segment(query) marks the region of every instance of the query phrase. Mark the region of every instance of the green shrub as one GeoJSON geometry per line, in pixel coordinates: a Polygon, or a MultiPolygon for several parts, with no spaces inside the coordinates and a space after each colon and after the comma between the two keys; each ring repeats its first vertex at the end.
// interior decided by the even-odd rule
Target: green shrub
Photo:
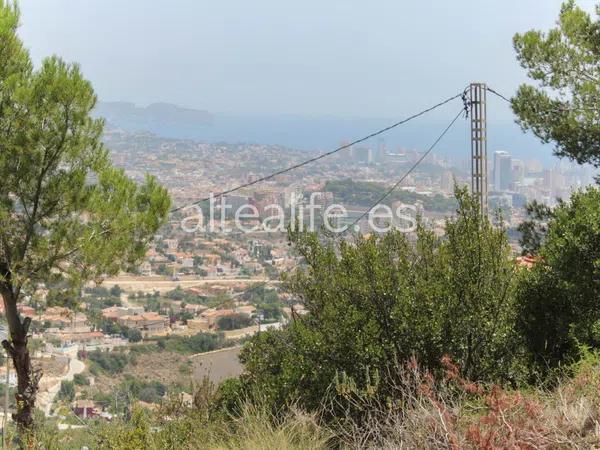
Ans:
{"type": "Polygon", "coordinates": [[[329,430],[318,425],[317,417],[309,414],[293,412],[280,417],[274,417],[267,408],[260,404],[243,404],[239,415],[235,421],[219,418],[210,418],[194,410],[184,411],[175,418],[161,422],[154,432],[150,431],[155,424],[147,413],[138,409],[134,409],[130,422],[117,421],[109,425],[103,425],[95,437],[97,443],[94,448],[117,450],[177,449],[181,448],[214,450],[223,449],[257,450],[268,449],[301,450],[315,450],[326,449],[333,435],[329,430]]]}
{"type": "Polygon", "coordinates": [[[191,354],[207,352],[231,346],[236,343],[225,339],[223,333],[207,333],[202,332],[192,336],[174,336],[162,337],[157,340],[157,345],[162,349],[183,354],[191,354]]]}
{"type": "Polygon", "coordinates": [[[128,328],[125,334],[125,337],[131,342],[136,343],[141,341],[143,337],[141,331],[136,329],[128,328]]]}
{"type": "Polygon", "coordinates": [[[342,241],[338,248],[325,244],[315,234],[291,234],[295,247],[306,260],[307,269],[298,271],[287,280],[289,289],[302,300],[309,314],[292,322],[285,330],[264,332],[254,337],[243,349],[240,358],[245,364],[244,380],[252,388],[269,397],[276,408],[298,400],[300,405],[312,410],[319,406],[336,375],[344,372],[361,389],[376,388],[378,395],[385,396],[396,375],[390,369],[390,363],[407,361],[414,356],[427,369],[437,372],[443,370],[440,363],[442,356],[449,355],[460,365],[463,375],[472,380],[501,381],[517,381],[523,377],[522,354],[515,328],[516,321],[514,265],[504,228],[494,226],[480,215],[476,200],[464,190],[457,190],[459,208],[455,219],[447,220],[445,236],[439,238],[421,227],[417,232],[417,242],[413,244],[401,232],[391,232],[381,237],[359,238],[352,245],[342,241]]]}
{"type": "Polygon", "coordinates": [[[232,314],[234,315],[224,316],[219,318],[217,322],[218,328],[225,331],[239,329],[247,327],[253,324],[255,322],[246,314],[232,314]]]}
{"type": "Polygon", "coordinates": [[[111,374],[116,374],[122,372],[128,362],[128,358],[126,354],[118,352],[103,352],[99,350],[96,350],[88,354],[88,359],[102,370],[111,374]]]}
{"type": "Polygon", "coordinates": [[[70,402],[74,400],[75,396],[75,386],[74,382],[70,381],[62,380],[58,394],[59,399],[61,399],[70,402]]]}
{"type": "Polygon", "coordinates": [[[192,369],[191,364],[189,364],[185,363],[180,365],[178,370],[180,371],[178,372],[184,375],[191,375],[192,373],[192,369]]]}
{"type": "Polygon", "coordinates": [[[81,374],[75,374],[73,378],[73,381],[75,385],[82,386],[86,386],[90,384],[89,380],[88,379],[85,375],[81,374]]]}
{"type": "Polygon", "coordinates": [[[547,234],[538,251],[539,262],[530,270],[524,272],[519,284],[519,328],[530,353],[535,373],[543,377],[553,373],[554,368],[579,360],[581,344],[594,348],[600,347],[599,325],[600,321],[600,230],[600,189],[590,188],[584,191],[573,194],[569,203],[562,203],[553,211],[547,226],[547,234]]]}

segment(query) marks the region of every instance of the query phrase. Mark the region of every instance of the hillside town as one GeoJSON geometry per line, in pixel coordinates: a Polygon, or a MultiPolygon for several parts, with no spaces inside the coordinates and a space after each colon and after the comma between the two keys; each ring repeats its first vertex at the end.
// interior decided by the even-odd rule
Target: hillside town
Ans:
{"type": "MultiPolygon", "coordinates": [[[[352,147],[326,161],[251,187],[213,202],[217,207],[210,215],[205,205],[195,207],[189,216],[184,209],[196,200],[263,176],[268,172],[291,165],[307,157],[307,153],[286,148],[256,145],[205,144],[192,141],[162,138],[149,134],[133,134],[111,128],[104,137],[114,162],[131,177],[141,179],[149,172],[167,187],[176,205],[185,208],[173,215],[151,242],[143,262],[131,272],[89,284],[82,290],[67,296],[56,293],[52,285],[40,285],[19,304],[19,314],[32,320],[32,339],[38,343],[36,353],[40,366],[51,365],[54,371],[47,370],[41,390],[41,408],[51,414],[60,410],[62,389],[83,373],[108,372],[87,356],[98,352],[128,354],[146,345],[161,345],[174,339],[208,335],[219,336],[218,349],[238,348],[240,342],[263,329],[280,327],[293,318],[307,313],[301,301],[284,291],[279,275],[292,271],[301,264],[301,259],[288,244],[287,229],[293,222],[289,218],[276,230],[237,231],[235,209],[250,205],[258,215],[244,221],[244,225],[257,228],[274,204],[287,213],[313,203],[323,212],[331,205],[340,204],[348,210],[347,225],[364,212],[376,192],[386,187],[389,176],[421,158],[418,151],[402,149],[389,150],[381,140],[376,147],[352,147]]],[[[589,168],[562,164],[548,170],[534,160],[524,163],[499,150],[491,161],[490,206],[501,209],[507,228],[514,228],[524,219],[524,205],[531,199],[549,203],[590,182],[594,173],[589,168]]],[[[439,234],[443,233],[445,218],[454,212],[453,185],[468,182],[468,172],[432,154],[426,158],[424,165],[407,179],[390,206],[414,202],[414,215],[439,234]]],[[[112,403],[100,404],[92,400],[106,394],[94,389],[88,381],[76,389],[64,406],[80,417],[109,417],[116,412],[112,403]]],[[[354,231],[371,232],[365,218],[354,231]]],[[[522,265],[532,264],[530,260],[521,258],[522,265]]],[[[198,354],[207,349],[199,345],[198,354]]],[[[8,385],[15,386],[14,375],[8,385]]],[[[515,254],[520,250],[514,241],[515,254]]]]}

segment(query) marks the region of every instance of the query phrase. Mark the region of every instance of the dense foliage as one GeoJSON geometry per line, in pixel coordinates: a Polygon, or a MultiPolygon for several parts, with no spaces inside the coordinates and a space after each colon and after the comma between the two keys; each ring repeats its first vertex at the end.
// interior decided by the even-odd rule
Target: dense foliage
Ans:
{"type": "Polygon", "coordinates": [[[545,240],[538,250],[539,261],[523,279],[519,290],[520,318],[519,324],[524,336],[524,340],[536,364],[536,370],[543,374],[560,365],[577,359],[581,345],[596,347],[600,346],[600,254],[600,190],[595,188],[573,194],[569,203],[562,203],[552,211],[545,240]]]}
{"type": "Polygon", "coordinates": [[[245,381],[270,397],[277,406],[299,398],[302,405],[313,408],[318,405],[336,376],[342,373],[364,389],[374,386],[384,396],[395,375],[387,369],[393,361],[406,361],[415,356],[423,366],[437,372],[443,355],[449,354],[456,360],[468,378],[476,380],[497,380],[517,382],[523,375],[516,332],[516,309],[514,293],[517,279],[504,229],[493,227],[487,219],[481,217],[476,201],[463,190],[456,190],[459,207],[456,218],[447,220],[445,237],[439,238],[421,226],[415,246],[400,232],[393,232],[379,238],[360,239],[354,244],[342,243],[339,248],[321,243],[316,234],[291,235],[297,249],[306,260],[307,269],[296,272],[288,281],[290,289],[300,297],[310,314],[294,321],[284,330],[261,333],[244,348],[241,358],[246,365],[245,381]]]}
{"type": "Polygon", "coordinates": [[[217,324],[219,329],[225,331],[239,329],[244,328],[250,326],[254,324],[254,320],[246,314],[235,314],[218,318],[217,324]]]}
{"type": "Polygon", "coordinates": [[[58,394],[59,399],[69,402],[73,401],[75,397],[75,385],[73,381],[69,381],[63,380],[60,385],[60,388],[58,394]]]}
{"type": "MultiPolygon", "coordinates": [[[[592,448],[600,443],[600,374],[600,189],[579,191],[553,209],[534,203],[527,208],[530,219],[520,226],[524,253],[534,255],[532,267],[519,267],[512,255],[500,217],[491,222],[481,214],[476,199],[459,187],[453,200],[398,191],[387,200],[413,203],[420,199],[428,210],[445,211],[457,205],[457,215],[447,220],[443,237],[419,226],[414,242],[398,231],[339,243],[311,233],[290,233],[291,241],[307,264],[284,279],[290,292],[309,311],[280,330],[267,330],[253,337],[240,354],[246,371],[239,379],[226,380],[216,393],[196,391],[190,405],[180,397],[166,398],[166,387],[160,382],[126,377],[114,394],[116,421],[108,426],[98,426],[92,440],[101,448],[336,448],[346,444],[362,448],[532,448],[592,448]],[[538,392],[534,383],[550,381],[558,368],[575,377],[553,392],[538,392]],[[157,415],[135,409],[134,400],[161,404],[157,415]]],[[[512,104],[522,126],[546,141],[554,141],[557,154],[600,166],[600,154],[597,100],[600,89],[600,24],[569,1],[563,5],[557,28],[546,34],[534,31],[514,37],[519,60],[539,86],[522,86],[512,104]]],[[[34,72],[14,33],[16,13],[0,1],[0,10],[9,18],[0,25],[4,45],[0,51],[7,64],[0,66],[0,85],[16,102],[50,98],[33,107],[31,121],[61,116],[51,107],[58,93],[74,90],[82,141],[72,143],[74,154],[95,142],[102,125],[86,118],[95,98],[77,70],[54,58],[45,62],[39,73],[34,72]]],[[[100,176],[99,192],[67,192],[66,202],[94,200],[87,205],[102,218],[116,212],[119,225],[129,226],[128,218],[101,197],[105,189],[136,198],[138,188],[106,165],[101,151],[91,166],[100,176]]],[[[157,338],[157,348],[188,355],[234,345],[218,333],[200,333],[192,337],[174,336],[157,338]]],[[[120,255],[121,261],[106,260],[124,244],[121,238],[98,249],[84,248],[63,276],[97,254],[100,259],[85,276],[104,266],[109,272],[134,259],[145,241],[120,255]]],[[[365,205],[379,199],[385,188],[378,184],[346,180],[330,182],[326,188],[347,204],[365,205]]],[[[126,364],[153,346],[133,346],[129,353],[94,351],[88,355],[92,372],[121,373],[126,364]]],[[[70,244],[90,234],[72,219],[52,224],[31,245],[43,261],[49,236],[70,244]]],[[[262,286],[247,291],[243,299],[255,302],[266,318],[277,319],[280,299],[262,286]]],[[[131,205],[148,231],[144,207],[160,212],[166,203],[150,179],[147,195],[131,205]]],[[[18,229],[10,220],[16,215],[12,192],[0,197],[0,217],[9,240],[20,240],[18,229]]],[[[44,133],[20,135],[35,153],[26,156],[21,141],[1,141],[33,167],[44,133]]],[[[62,381],[59,396],[68,402],[76,397],[76,387],[90,382],[85,376],[75,376],[74,382],[62,381]]],[[[121,290],[90,290],[92,311],[105,301],[117,301],[121,290]]],[[[218,321],[223,330],[241,326],[250,318],[235,316],[218,321]]],[[[180,287],[166,295],[173,300],[208,301],[190,298],[180,287]]],[[[12,279],[13,273],[2,261],[0,251],[0,283],[12,279]]],[[[62,193],[60,175],[48,192],[51,199],[62,193]]],[[[77,170],[65,179],[81,187],[84,178],[77,170]]],[[[52,278],[63,269],[49,267],[36,274],[52,278]]],[[[0,156],[0,173],[15,178],[0,156]]],[[[8,103],[8,117],[24,118],[8,103]]],[[[135,341],[142,337],[132,330],[120,330],[135,341]]],[[[157,294],[148,300],[151,307],[161,307],[157,294]]],[[[57,448],[54,435],[43,448],[57,448]]],[[[217,304],[233,303],[233,299],[212,299],[217,304]]],[[[112,395],[103,393],[98,398],[110,403],[112,395]]],[[[192,370],[189,365],[181,365],[182,374],[192,370]]],[[[53,294],[50,301],[60,304],[61,298],[53,294]]]]}
{"type": "Polygon", "coordinates": [[[164,397],[167,391],[166,386],[158,381],[144,381],[128,376],[119,386],[118,391],[123,394],[122,397],[125,397],[129,401],[137,399],[147,403],[156,403],[160,402],[161,398],[164,397]]]}
{"type": "Polygon", "coordinates": [[[600,93],[600,22],[597,18],[593,20],[588,13],[575,5],[575,0],[569,0],[563,4],[556,28],[546,32],[535,30],[514,36],[514,44],[519,61],[536,85],[523,84],[512,102],[514,110],[523,129],[531,131],[544,142],[552,142],[555,146],[555,151],[558,156],[566,156],[582,164],[587,162],[600,168],[600,125],[598,121],[598,100],[600,93]]]}
{"type": "Polygon", "coordinates": [[[78,65],[67,63],[57,56],[47,57],[35,68],[17,33],[20,12],[14,2],[0,0],[0,295],[3,299],[10,337],[1,344],[12,358],[17,374],[17,411],[14,418],[23,429],[33,426],[36,395],[41,374],[33,369],[27,347],[31,319],[19,317],[17,306],[25,292],[34,292],[39,283],[67,283],[71,288],[107,274],[114,274],[138,264],[144,256],[150,239],[164,222],[170,206],[170,200],[166,190],[149,175],[141,185],[127,177],[124,171],[113,166],[108,151],[102,144],[103,121],[92,118],[90,114],[96,103],[96,97],[90,82],[83,77],[78,65]]]}
{"type": "Polygon", "coordinates": [[[516,228],[520,235],[520,243],[523,255],[536,255],[539,251],[548,230],[548,222],[553,214],[552,208],[535,200],[526,206],[526,210],[527,218],[516,228]]]}
{"type": "Polygon", "coordinates": [[[128,362],[128,356],[124,353],[115,351],[111,352],[96,350],[89,353],[86,357],[94,364],[92,365],[110,374],[114,374],[122,372],[128,362]]]}

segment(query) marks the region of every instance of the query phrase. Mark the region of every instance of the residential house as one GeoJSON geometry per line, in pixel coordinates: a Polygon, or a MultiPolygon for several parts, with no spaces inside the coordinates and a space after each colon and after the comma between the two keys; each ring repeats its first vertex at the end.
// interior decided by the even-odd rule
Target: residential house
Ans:
{"type": "Polygon", "coordinates": [[[34,308],[27,305],[20,304],[19,306],[18,304],[18,310],[21,316],[33,318],[35,314],[35,310],[34,308]]]}
{"type": "Polygon", "coordinates": [[[102,316],[106,319],[110,319],[116,321],[118,318],[129,315],[137,315],[141,314],[145,311],[143,307],[124,307],[112,306],[114,307],[109,307],[102,310],[102,316]]]}
{"type": "Polygon", "coordinates": [[[44,334],[45,338],[58,340],[62,346],[75,345],[73,344],[82,345],[99,345],[103,343],[106,336],[100,331],[75,331],[57,330],[48,331],[44,334]]]}
{"type": "Polygon", "coordinates": [[[151,276],[152,274],[152,267],[150,262],[146,261],[144,261],[141,265],[139,269],[142,276],[151,276]]]}
{"type": "Polygon", "coordinates": [[[100,411],[92,400],[76,400],[72,405],[72,410],[74,414],[83,419],[90,418],[94,418],[100,416],[100,411]]]}
{"type": "Polygon", "coordinates": [[[235,310],[229,309],[225,309],[217,310],[212,308],[202,312],[200,316],[208,321],[209,328],[212,329],[216,327],[218,320],[222,317],[230,316],[236,314],[235,310]]]}
{"type": "Polygon", "coordinates": [[[167,331],[169,323],[168,317],[160,315],[154,312],[147,312],[137,315],[129,315],[118,317],[117,322],[121,325],[130,328],[140,330],[145,337],[151,336],[164,335],[167,331]]]}
{"type": "Polygon", "coordinates": [[[202,331],[208,331],[210,330],[210,326],[209,322],[207,318],[194,318],[196,319],[191,319],[187,321],[187,326],[189,330],[201,332],[202,331]]]}
{"type": "Polygon", "coordinates": [[[192,313],[190,314],[198,315],[204,311],[205,311],[209,308],[207,306],[195,304],[186,304],[184,308],[185,312],[192,313]]]}

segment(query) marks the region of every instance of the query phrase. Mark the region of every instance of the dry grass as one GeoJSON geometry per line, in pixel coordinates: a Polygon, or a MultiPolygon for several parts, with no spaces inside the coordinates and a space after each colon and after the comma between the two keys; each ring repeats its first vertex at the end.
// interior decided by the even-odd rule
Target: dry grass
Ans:
{"type": "Polygon", "coordinates": [[[247,403],[242,408],[241,414],[233,420],[218,420],[206,421],[202,418],[187,415],[168,421],[161,426],[153,429],[142,413],[136,411],[131,424],[117,423],[103,429],[101,439],[96,442],[95,448],[117,450],[154,450],[173,449],[182,450],[186,449],[227,450],[263,450],[267,449],[288,450],[314,450],[327,449],[333,434],[317,424],[317,416],[293,410],[283,418],[275,419],[263,406],[247,403]]]}
{"type": "Polygon", "coordinates": [[[223,435],[205,448],[212,450],[257,450],[270,449],[293,450],[313,450],[326,449],[328,443],[333,436],[330,432],[318,425],[315,415],[308,414],[295,410],[291,411],[282,421],[274,421],[265,408],[251,404],[245,404],[240,418],[236,419],[234,427],[235,432],[228,435],[223,435]]]}
{"type": "Polygon", "coordinates": [[[447,371],[444,379],[436,382],[428,373],[420,370],[414,362],[403,368],[400,380],[394,388],[397,398],[403,399],[400,405],[380,404],[357,399],[353,407],[362,406],[368,410],[366,423],[359,424],[348,421],[341,430],[342,439],[350,448],[405,449],[479,449],[484,450],[507,449],[579,449],[600,448],[600,362],[595,357],[581,364],[575,376],[561,384],[551,392],[536,390],[528,392],[506,390],[498,386],[484,386],[471,383],[461,378],[457,367],[447,358],[444,362],[447,371]]]}
{"type": "MultiPolygon", "coordinates": [[[[233,417],[214,416],[209,407],[214,394],[214,385],[208,381],[199,385],[192,409],[178,401],[161,409],[156,417],[139,410],[128,423],[119,422],[104,426],[99,430],[103,439],[95,439],[90,448],[123,449],[175,449],[242,450],[275,449],[289,450],[338,448],[367,449],[478,449],[485,450],[508,449],[581,449],[600,448],[600,357],[587,357],[577,368],[574,375],[550,391],[533,389],[529,391],[509,390],[496,386],[485,386],[471,383],[461,377],[459,369],[448,358],[443,361],[446,368],[445,375],[438,381],[412,361],[400,368],[392,390],[392,399],[383,401],[365,391],[358,391],[348,383],[337,383],[337,404],[331,403],[320,414],[309,414],[293,408],[282,417],[274,417],[264,402],[243,403],[240,415],[233,417]],[[330,428],[323,426],[320,418],[335,410],[340,423],[330,428]],[[347,413],[339,414],[341,404],[347,406],[347,413]]],[[[39,448],[69,448],[60,437],[52,435],[56,446],[46,444],[39,448]]]]}

